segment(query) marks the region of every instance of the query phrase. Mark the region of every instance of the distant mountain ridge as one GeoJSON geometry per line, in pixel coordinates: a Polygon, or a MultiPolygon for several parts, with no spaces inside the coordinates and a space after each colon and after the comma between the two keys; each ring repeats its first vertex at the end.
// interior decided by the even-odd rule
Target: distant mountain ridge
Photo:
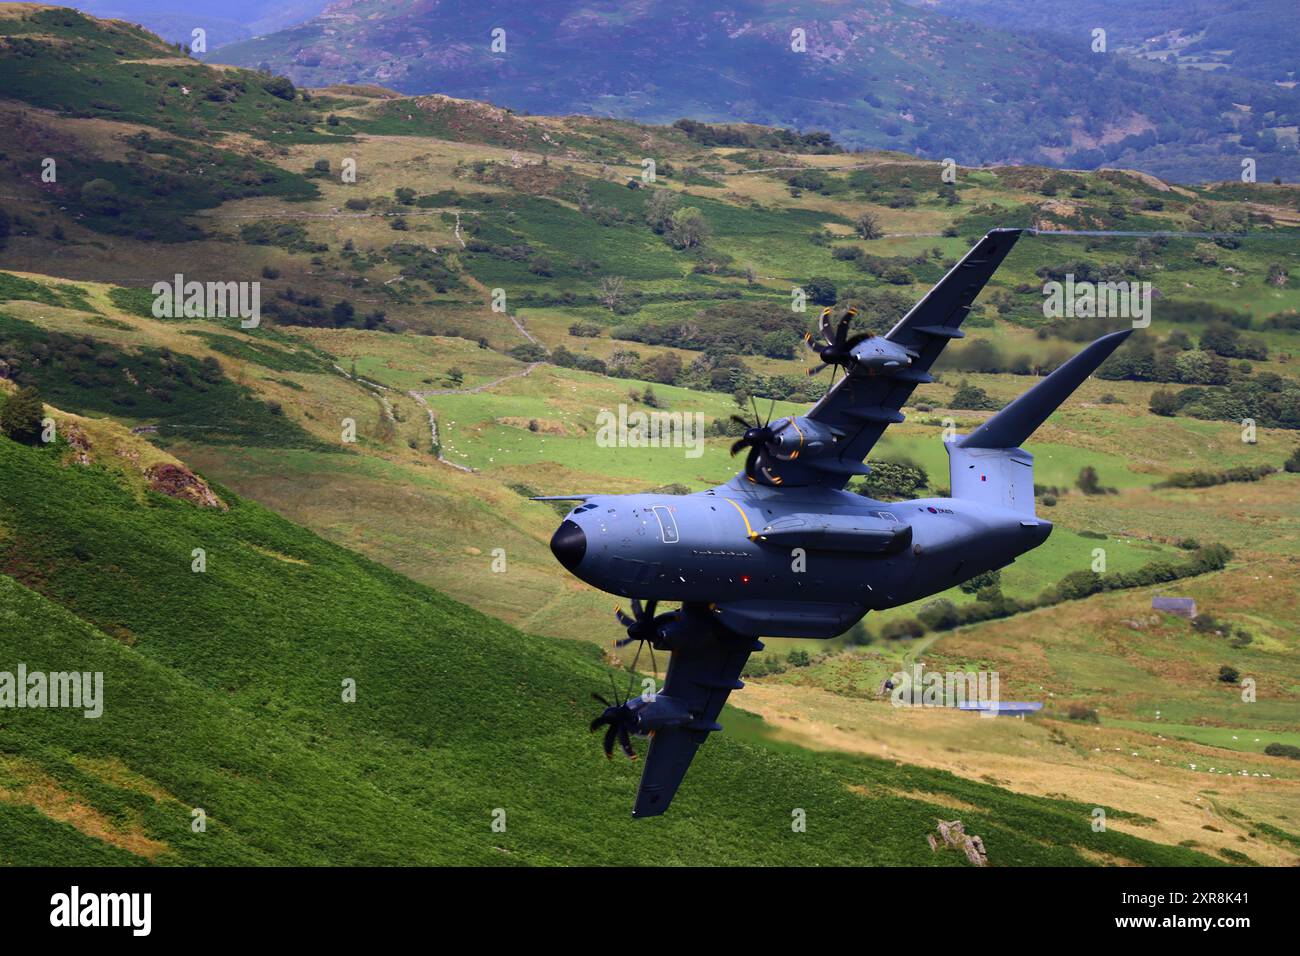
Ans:
{"type": "Polygon", "coordinates": [[[1261,176],[1300,179],[1294,128],[1300,119],[1295,93],[1277,85],[1179,68],[1119,54],[1091,53],[1087,32],[1072,45],[968,22],[892,0],[849,3],[802,0],[780,5],[764,0],[733,0],[706,10],[684,0],[648,4],[619,0],[541,0],[522,11],[499,0],[339,0],[307,23],[221,48],[214,59],[286,73],[298,84],[379,83],[405,93],[439,92],[538,113],[585,113],[667,123],[682,117],[825,130],[849,147],[891,148],[961,163],[1036,162],[1085,168],[1117,164],[1188,182],[1236,178],[1244,155],[1256,156],[1261,176]]]}

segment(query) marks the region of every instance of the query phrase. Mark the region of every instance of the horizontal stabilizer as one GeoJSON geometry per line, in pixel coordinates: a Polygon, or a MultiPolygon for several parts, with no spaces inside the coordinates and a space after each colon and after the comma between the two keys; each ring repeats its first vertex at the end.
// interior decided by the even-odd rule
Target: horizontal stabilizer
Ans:
{"type": "Polygon", "coordinates": [[[1040,382],[985,422],[959,442],[963,448],[1016,448],[1022,444],[1132,332],[1131,328],[1102,336],[1066,362],[1040,382]]]}

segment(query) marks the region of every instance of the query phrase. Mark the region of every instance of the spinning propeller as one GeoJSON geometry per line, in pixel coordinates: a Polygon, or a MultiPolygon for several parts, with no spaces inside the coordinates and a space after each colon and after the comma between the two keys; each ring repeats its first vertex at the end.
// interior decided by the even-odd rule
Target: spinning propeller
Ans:
{"type": "MultiPolygon", "coordinates": [[[[635,761],[637,757],[630,740],[631,735],[637,732],[639,717],[630,705],[632,688],[641,651],[646,641],[654,639],[660,621],[672,618],[671,612],[656,617],[653,613],[658,601],[652,599],[643,607],[638,599],[632,599],[633,616],[629,616],[619,608],[615,609],[616,618],[627,628],[629,637],[615,642],[615,646],[622,647],[634,640],[640,640],[641,644],[629,669],[629,682],[627,692],[619,696],[611,673],[609,677],[615,703],[595,692],[591,698],[605,706],[604,711],[589,724],[589,731],[594,732],[603,726],[607,727],[603,742],[603,748],[606,758],[611,760],[616,740],[626,756],[635,761]]],[[[658,672],[652,643],[650,652],[655,679],[654,684],[658,687],[658,672]]]]}
{"type": "Polygon", "coordinates": [[[632,760],[636,760],[637,756],[631,745],[630,734],[635,730],[637,719],[625,699],[614,705],[600,694],[592,693],[593,699],[605,706],[605,711],[591,722],[589,729],[593,733],[602,726],[608,726],[603,741],[603,750],[608,760],[613,758],[613,747],[616,739],[626,756],[632,760]]]}
{"type": "Polygon", "coordinates": [[[767,417],[760,422],[758,410],[751,395],[751,405],[754,410],[754,423],[750,422],[738,414],[733,414],[730,420],[746,428],[743,435],[732,444],[730,451],[732,457],[747,446],[750,450],[745,460],[744,472],[751,481],[756,481],[759,472],[768,480],[777,484],[781,483],[779,477],[772,474],[767,468],[760,465],[760,454],[764,451],[774,454],[768,446],[774,441],[776,430],[770,424],[774,401],[770,405],[767,417]]]}
{"type": "Polygon", "coordinates": [[[805,333],[804,341],[808,348],[819,355],[822,364],[806,370],[808,375],[816,375],[828,366],[835,366],[843,369],[847,375],[849,365],[853,362],[852,349],[863,341],[872,337],[871,333],[860,333],[851,337],[848,334],[851,323],[857,313],[856,309],[850,308],[844,313],[833,331],[830,323],[831,308],[827,307],[822,311],[819,322],[820,331],[826,345],[815,345],[812,333],[805,333]]]}

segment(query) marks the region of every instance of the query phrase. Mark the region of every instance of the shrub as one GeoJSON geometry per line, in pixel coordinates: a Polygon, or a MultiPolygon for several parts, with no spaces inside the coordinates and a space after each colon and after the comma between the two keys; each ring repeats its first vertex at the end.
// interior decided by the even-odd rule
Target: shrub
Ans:
{"type": "Polygon", "coordinates": [[[1268,755],[1281,757],[1285,757],[1291,759],[1300,759],[1300,747],[1282,743],[1275,742],[1269,744],[1264,748],[1264,752],[1268,755]]]}
{"type": "Polygon", "coordinates": [[[918,620],[914,618],[896,619],[886,622],[881,629],[881,637],[889,640],[907,638],[917,638],[925,634],[925,626],[918,620]]]}
{"type": "Polygon", "coordinates": [[[941,599],[925,604],[918,613],[918,619],[930,629],[939,631],[951,629],[959,624],[961,620],[956,607],[952,602],[946,599],[941,599]]]}
{"type": "Polygon", "coordinates": [[[1217,679],[1221,682],[1232,684],[1236,684],[1240,678],[1239,672],[1234,668],[1228,665],[1224,665],[1220,667],[1217,679]]]}
{"type": "Polygon", "coordinates": [[[291,101],[295,98],[296,92],[294,85],[289,78],[282,76],[275,76],[266,80],[263,84],[265,91],[271,95],[284,100],[291,101]]]}
{"type": "Polygon", "coordinates": [[[35,387],[29,386],[20,389],[8,398],[0,408],[0,431],[10,439],[26,444],[37,444],[41,436],[44,407],[39,393],[35,387]]]}

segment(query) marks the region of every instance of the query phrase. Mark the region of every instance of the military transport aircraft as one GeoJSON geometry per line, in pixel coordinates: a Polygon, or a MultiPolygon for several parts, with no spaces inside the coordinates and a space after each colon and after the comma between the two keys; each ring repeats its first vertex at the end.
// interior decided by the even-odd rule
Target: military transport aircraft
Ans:
{"type": "Polygon", "coordinates": [[[628,637],[672,654],[662,690],[612,701],[597,697],[606,708],[590,729],[606,728],[604,748],[608,757],[616,740],[632,758],[631,735],[652,739],[633,809],[633,817],[659,816],[668,808],[699,746],[713,730],[729,693],[742,687],[740,675],[750,653],[763,649],[758,637],[828,638],[841,634],[869,612],[912,602],[1014,561],[1046,540],[1053,525],[1034,514],[1033,455],[1019,447],[1131,332],[1131,328],[1099,338],[966,436],[947,441],[952,497],[882,503],[843,489],[849,478],[871,472],[863,460],[889,424],[904,421],[901,409],[917,385],[932,381],[929,370],[947,342],[964,336],[959,327],[977,296],[1020,236],[1020,229],[991,230],[885,336],[849,335],[851,311],[832,330],[829,311],[821,314],[821,345],[808,342],[824,362],[845,374],[807,414],[752,424],[731,450],[749,449],[742,472],[724,485],[685,496],[657,494],[547,496],[551,500],[579,500],[552,537],[551,549],[563,567],[596,588],[630,599],[631,615],[616,611],[628,637]],[[676,610],[657,613],[659,602],[681,602],[676,610]]]}

